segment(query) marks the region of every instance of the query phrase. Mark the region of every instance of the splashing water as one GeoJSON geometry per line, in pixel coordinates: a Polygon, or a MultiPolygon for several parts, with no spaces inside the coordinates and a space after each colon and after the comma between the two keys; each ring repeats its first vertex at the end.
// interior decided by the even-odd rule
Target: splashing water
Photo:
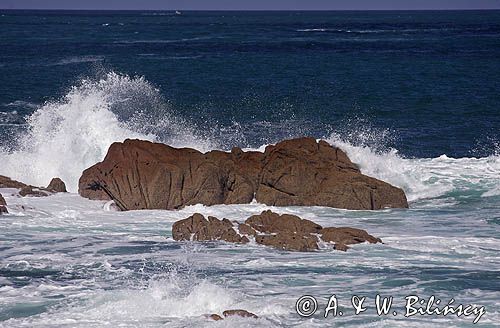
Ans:
{"type": "MultiPolygon", "coordinates": [[[[403,189],[406,193],[409,201],[454,196],[469,196],[473,195],[485,197],[500,195],[500,156],[494,155],[482,158],[451,158],[445,155],[434,158],[405,158],[399,155],[397,150],[392,148],[385,148],[379,144],[384,140],[379,138],[381,134],[374,130],[364,129],[359,132],[360,136],[356,138],[357,142],[348,139],[346,135],[332,134],[326,141],[344,150],[352,161],[360,166],[361,171],[365,174],[393,184],[403,189]],[[379,136],[369,137],[374,134],[379,136]],[[374,140],[377,144],[371,144],[374,140]]],[[[351,137],[356,134],[352,132],[351,137]]]]}
{"type": "Polygon", "coordinates": [[[213,147],[208,138],[197,138],[192,128],[185,122],[169,115],[167,105],[162,99],[158,90],[140,76],[135,78],[110,72],[100,80],[84,79],[79,85],[72,87],[68,93],[60,99],[46,103],[27,118],[27,130],[19,135],[15,142],[14,151],[0,150],[0,173],[33,185],[47,185],[52,177],[60,177],[66,182],[69,191],[76,191],[78,180],[83,170],[102,160],[108,148],[113,142],[122,141],[127,138],[138,138],[153,141],[165,142],[178,147],[188,146],[202,150],[206,150],[213,147]]]}

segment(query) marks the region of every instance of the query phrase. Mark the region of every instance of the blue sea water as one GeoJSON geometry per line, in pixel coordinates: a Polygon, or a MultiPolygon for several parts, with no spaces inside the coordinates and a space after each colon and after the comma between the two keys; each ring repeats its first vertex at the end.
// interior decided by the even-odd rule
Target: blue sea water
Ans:
{"type": "Polygon", "coordinates": [[[40,199],[16,197],[16,190],[0,190],[8,202],[10,215],[0,217],[0,327],[99,327],[111,324],[125,326],[241,326],[456,327],[470,327],[473,317],[403,316],[404,296],[412,294],[486,306],[486,313],[476,326],[495,327],[500,323],[500,50],[500,11],[286,12],[141,12],[0,11],[0,173],[36,185],[46,185],[55,175],[65,180],[71,193],[40,199]],[[195,211],[240,221],[269,207],[258,204],[207,207],[194,206],[178,211],[111,212],[106,204],[84,200],[75,193],[81,171],[102,159],[111,143],[128,138],[140,138],[200,149],[258,148],[281,139],[305,135],[321,138],[344,149],[363,172],[403,188],[410,202],[410,210],[348,211],[316,207],[272,208],[279,212],[296,214],[324,225],[360,227],[385,240],[383,245],[357,245],[344,254],[325,249],[309,254],[281,252],[256,245],[237,246],[220,243],[181,244],[171,240],[171,224],[195,211]],[[304,294],[315,295],[323,308],[329,296],[336,293],[347,315],[324,319],[320,313],[305,319],[295,314],[295,301],[304,294]],[[356,317],[349,307],[351,294],[366,295],[371,303],[377,293],[394,297],[398,316],[377,316],[373,307],[356,317]],[[231,319],[215,323],[203,316],[230,308],[245,308],[260,315],[260,319],[231,319]]]}

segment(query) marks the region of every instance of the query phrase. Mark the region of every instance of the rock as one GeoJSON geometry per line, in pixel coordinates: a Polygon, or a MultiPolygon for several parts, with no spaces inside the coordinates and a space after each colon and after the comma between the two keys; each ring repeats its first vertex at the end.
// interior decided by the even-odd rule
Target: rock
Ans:
{"type": "Polygon", "coordinates": [[[57,192],[66,192],[66,187],[64,183],[61,179],[57,178],[52,179],[52,180],[47,188],[37,187],[20,182],[4,176],[0,176],[0,188],[13,188],[20,189],[19,195],[23,196],[42,197],[48,196],[52,193],[57,192]]]}
{"type": "Polygon", "coordinates": [[[1,176],[0,174],[0,188],[14,188],[19,189],[29,186],[21,182],[13,180],[10,178],[5,176],[1,176]]]}
{"type": "Polygon", "coordinates": [[[50,193],[40,189],[35,188],[31,186],[25,186],[27,187],[23,187],[19,192],[19,196],[20,195],[24,197],[28,196],[35,197],[45,197],[50,195],[50,193]]]}
{"type": "Polygon", "coordinates": [[[59,178],[53,178],[46,189],[47,190],[53,192],[67,192],[65,183],[59,178]]]}
{"type": "Polygon", "coordinates": [[[244,224],[239,223],[238,226],[238,230],[240,234],[255,236],[257,233],[252,227],[247,224],[243,223],[244,224]]]}
{"type": "Polygon", "coordinates": [[[310,251],[318,249],[318,240],[316,236],[312,235],[320,232],[322,227],[311,221],[303,219],[297,216],[286,214],[280,215],[269,210],[263,212],[259,215],[252,216],[245,221],[247,225],[260,233],[264,233],[267,235],[257,235],[255,239],[257,243],[285,250],[302,251],[310,251]]]}
{"type": "Polygon", "coordinates": [[[404,208],[408,207],[406,196],[402,190],[379,180],[363,175],[357,166],[353,164],[343,151],[330,145],[324,141],[317,142],[311,137],[282,141],[274,146],[267,146],[264,155],[264,163],[256,196],[258,202],[274,206],[289,206],[293,205],[308,206],[325,206],[355,210],[371,210],[382,209],[387,207],[404,208]]]}
{"type": "MultiPolygon", "coordinates": [[[[225,317],[238,316],[248,318],[253,318],[257,319],[259,317],[258,316],[248,311],[240,309],[235,309],[233,310],[227,310],[223,312],[223,316],[225,317]]],[[[224,319],[223,317],[218,314],[212,314],[207,316],[209,318],[215,321],[219,321],[224,319]]]]}
{"type": "Polygon", "coordinates": [[[148,209],[178,209],[187,205],[200,204],[208,205],[249,203],[255,198],[259,202],[269,205],[284,206],[296,205],[311,206],[315,205],[349,209],[368,210],[382,209],[387,207],[404,208],[408,207],[406,196],[402,190],[379,180],[363,175],[356,165],[352,163],[343,151],[330,145],[324,141],[317,142],[312,138],[300,138],[281,142],[273,146],[268,146],[264,153],[252,151],[246,152],[234,147],[231,152],[213,151],[204,154],[194,149],[184,148],[179,149],[162,144],[136,140],[126,140],[122,143],[115,143],[111,145],[104,160],[85,170],[79,181],[79,194],[89,199],[112,200],[123,210],[148,209]]]}
{"type": "Polygon", "coordinates": [[[320,237],[322,241],[335,243],[335,249],[343,251],[348,249],[347,245],[365,242],[376,243],[383,241],[360,229],[344,227],[338,228],[333,227],[325,228],[311,221],[303,219],[297,216],[286,214],[280,215],[271,211],[264,211],[260,214],[249,217],[244,223],[232,222],[226,219],[221,220],[210,216],[206,219],[203,215],[196,213],[186,219],[175,222],[172,227],[172,235],[175,241],[207,241],[222,240],[237,243],[248,243],[251,237],[259,244],[276,248],[281,250],[296,251],[314,251],[319,249],[320,237]]]}
{"type": "Polygon", "coordinates": [[[258,318],[258,316],[248,311],[240,309],[236,309],[234,310],[227,310],[223,312],[224,317],[234,316],[247,317],[254,318],[258,318]]]}
{"type": "Polygon", "coordinates": [[[8,212],[6,205],[7,205],[7,204],[5,200],[1,194],[0,195],[0,214],[7,214],[8,212]]]}
{"type": "Polygon", "coordinates": [[[202,214],[196,213],[186,219],[175,222],[172,227],[172,234],[174,239],[179,241],[184,240],[202,241],[221,240],[237,243],[245,243],[249,242],[248,238],[237,233],[233,227],[233,223],[226,219],[220,220],[214,217],[209,216],[207,220],[202,214]]]}
{"type": "Polygon", "coordinates": [[[252,216],[245,221],[247,225],[256,230],[263,233],[291,232],[298,233],[319,233],[323,227],[313,222],[294,215],[286,214],[280,215],[269,210],[261,212],[261,214],[252,216]]]}
{"type": "Polygon", "coordinates": [[[254,238],[258,244],[269,246],[279,249],[291,251],[313,251],[318,249],[318,238],[312,234],[306,233],[284,232],[280,232],[272,235],[258,235],[254,238]]]}
{"type": "Polygon", "coordinates": [[[352,244],[356,244],[365,242],[374,243],[382,243],[382,240],[371,235],[366,232],[365,230],[347,227],[342,227],[338,228],[332,227],[321,229],[321,239],[326,242],[335,242],[335,248],[339,250],[345,251],[348,249],[348,245],[352,244]]]}
{"type": "Polygon", "coordinates": [[[219,316],[221,315],[215,314],[210,314],[212,315],[207,316],[211,319],[215,321],[218,321],[223,320],[223,317],[219,316]]]}

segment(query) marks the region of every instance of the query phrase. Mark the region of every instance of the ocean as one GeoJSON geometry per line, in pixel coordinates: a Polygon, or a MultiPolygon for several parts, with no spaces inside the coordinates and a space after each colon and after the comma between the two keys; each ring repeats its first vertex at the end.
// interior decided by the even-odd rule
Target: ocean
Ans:
{"type": "Polygon", "coordinates": [[[53,177],[63,178],[70,192],[42,198],[18,197],[13,189],[0,189],[8,204],[10,214],[0,216],[0,327],[254,327],[471,327],[475,315],[415,315],[405,318],[405,297],[414,294],[425,300],[434,295],[444,304],[484,306],[485,312],[475,327],[499,327],[500,315],[500,11],[225,12],[107,11],[0,11],[0,174],[31,184],[46,186],[53,177]],[[405,189],[411,207],[406,210],[352,211],[321,207],[271,207],[256,203],[242,205],[192,206],[176,211],[144,211],[114,212],[105,202],[85,200],[76,194],[81,171],[102,160],[110,144],[128,138],[138,138],[202,150],[241,148],[263,150],[266,145],[301,135],[323,139],[345,151],[364,173],[405,189]],[[237,245],[220,242],[184,243],[172,241],[171,224],[196,212],[241,221],[266,209],[298,215],[326,226],[348,226],[361,228],[382,239],[385,244],[359,244],[344,253],[327,249],[306,253],[280,251],[255,244],[237,245]],[[257,314],[259,319],[234,317],[215,323],[204,316],[237,307],[257,314]],[[296,301],[303,295],[315,296],[319,310],[311,317],[301,317],[296,310],[296,301]],[[394,314],[378,315],[374,305],[375,296],[394,297],[394,314]],[[335,295],[343,315],[323,317],[330,296],[335,295]],[[351,296],[366,296],[367,310],[355,316],[351,296]]]}

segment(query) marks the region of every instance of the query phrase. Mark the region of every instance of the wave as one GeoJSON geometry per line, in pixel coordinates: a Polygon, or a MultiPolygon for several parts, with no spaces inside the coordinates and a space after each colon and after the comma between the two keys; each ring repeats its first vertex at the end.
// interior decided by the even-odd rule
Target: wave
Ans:
{"type": "Polygon", "coordinates": [[[367,129],[356,136],[360,142],[349,141],[350,136],[342,135],[335,133],[325,139],[330,143],[344,150],[353,162],[359,165],[361,171],[365,174],[390,183],[403,189],[406,193],[409,201],[414,201],[437,198],[449,197],[451,202],[455,202],[457,198],[468,199],[472,196],[479,197],[488,197],[500,195],[500,156],[496,154],[481,158],[452,158],[444,155],[434,158],[406,158],[400,155],[397,150],[393,148],[386,149],[377,142],[384,142],[385,137],[383,132],[367,129]],[[368,139],[372,144],[368,146],[368,139]]]}
{"type": "Polygon", "coordinates": [[[17,100],[12,102],[4,104],[5,107],[14,107],[19,108],[17,107],[33,109],[37,107],[37,104],[30,102],[21,100],[17,100]]]}
{"type": "Polygon", "coordinates": [[[122,40],[112,42],[115,44],[162,44],[177,43],[181,43],[193,41],[208,40],[215,39],[219,39],[223,37],[214,37],[208,36],[206,37],[194,37],[190,38],[174,39],[164,39],[132,40],[122,40]]]}
{"type": "MultiPolygon", "coordinates": [[[[250,144],[239,121],[229,126],[205,122],[203,128],[173,115],[169,102],[162,98],[160,91],[142,77],[135,77],[109,72],[98,78],[85,78],[74,86],[62,97],[39,106],[14,135],[9,143],[0,147],[0,173],[30,184],[44,186],[54,177],[59,177],[65,181],[69,191],[77,192],[77,184],[83,170],[102,160],[111,144],[129,137],[161,142],[177,147],[189,147],[204,151],[212,149],[227,149],[232,146],[250,144]]],[[[345,150],[353,162],[357,163],[363,173],[403,188],[410,201],[450,197],[454,201],[472,196],[473,199],[500,196],[500,152],[484,158],[451,158],[445,155],[434,158],[406,158],[400,155],[396,149],[387,147],[393,138],[390,131],[373,129],[357,118],[354,124],[347,124],[346,129],[338,129],[324,140],[345,150]]],[[[289,135],[279,136],[276,132],[269,136],[268,131],[276,130],[276,123],[268,122],[262,126],[251,125],[251,129],[258,131],[256,146],[274,141],[278,138],[289,138],[311,133],[301,127],[307,124],[292,120],[281,130],[292,131],[289,135]]],[[[13,114],[3,114],[0,121],[11,123],[13,114]]]]}
{"type": "Polygon", "coordinates": [[[90,63],[100,62],[104,61],[105,57],[103,56],[74,56],[76,57],[71,57],[64,59],[61,60],[49,66],[69,65],[69,64],[90,63]]]}
{"type": "Polygon", "coordinates": [[[180,147],[190,147],[205,150],[215,147],[207,137],[196,137],[196,133],[189,123],[172,116],[169,111],[168,104],[162,98],[158,90],[142,77],[131,77],[111,72],[99,79],[84,79],[70,89],[68,93],[59,99],[45,103],[26,119],[28,126],[13,139],[10,144],[0,147],[0,173],[33,185],[47,185],[52,177],[59,177],[65,181],[69,191],[75,192],[80,175],[84,169],[102,160],[112,142],[121,141],[127,138],[136,138],[163,142],[180,147]]]}

